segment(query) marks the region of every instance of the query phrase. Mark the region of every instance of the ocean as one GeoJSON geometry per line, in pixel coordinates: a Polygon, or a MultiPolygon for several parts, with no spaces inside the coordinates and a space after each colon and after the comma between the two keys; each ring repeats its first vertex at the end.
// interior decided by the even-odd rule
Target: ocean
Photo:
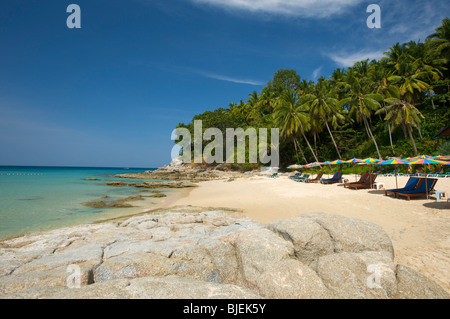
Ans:
{"type": "MultiPolygon", "coordinates": [[[[108,196],[113,200],[140,194],[136,188],[130,187],[116,187],[106,186],[105,183],[109,181],[123,180],[111,176],[115,174],[144,172],[153,168],[105,168],[51,167],[26,167],[0,166],[0,239],[36,231],[41,231],[83,223],[88,223],[141,211],[142,208],[133,207],[129,208],[93,208],[84,206],[83,203],[102,200],[101,197],[108,196]],[[96,181],[86,181],[85,178],[96,178],[96,181]]],[[[126,179],[125,182],[131,183],[137,181],[132,179],[126,179]]],[[[130,202],[133,206],[136,202],[130,202]]]]}

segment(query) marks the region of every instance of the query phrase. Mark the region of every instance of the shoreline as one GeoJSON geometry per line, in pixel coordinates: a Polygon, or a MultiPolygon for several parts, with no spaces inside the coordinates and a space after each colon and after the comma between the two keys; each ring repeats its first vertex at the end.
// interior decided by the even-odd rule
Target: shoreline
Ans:
{"type": "MultiPolygon", "coordinates": [[[[144,218],[146,214],[159,213],[166,209],[177,211],[183,208],[187,210],[197,207],[234,210],[257,223],[268,224],[310,213],[322,213],[367,221],[381,227],[391,239],[395,254],[394,259],[395,264],[409,267],[436,282],[446,291],[450,293],[450,239],[450,217],[448,213],[450,206],[445,199],[438,204],[432,196],[429,200],[420,198],[409,201],[384,196],[384,190],[369,189],[353,190],[344,188],[342,184],[327,185],[298,183],[289,179],[287,173],[282,174],[276,179],[254,174],[197,182],[198,187],[178,188],[165,193],[167,197],[160,198],[148,208],[144,200],[141,207],[136,206],[129,214],[123,214],[86,223],[78,223],[64,227],[57,227],[50,230],[36,231],[8,238],[0,239],[0,249],[3,242],[22,237],[45,235],[53,231],[57,233],[69,229],[101,226],[101,224],[119,224],[129,219],[144,218]]],[[[376,182],[384,182],[386,189],[395,188],[395,178],[380,176],[376,182]]],[[[450,179],[440,179],[436,189],[450,189],[450,179]]],[[[403,186],[408,178],[399,176],[398,181],[399,188],[403,186]]],[[[351,181],[355,179],[354,175],[344,176],[351,181]]]]}
{"type": "Polygon", "coordinates": [[[169,192],[165,193],[168,197],[158,198],[151,198],[145,197],[142,203],[137,202],[137,205],[127,208],[120,207],[118,208],[108,208],[111,212],[108,213],[115,216],[106,217],[95,220],[74,222],[74,223],[63,226],[49,226],[46,228],[39,230],[34,230],[15,235],[0,238],[0,244],[5,241],[16,239],[21,237],[35,235],[61,229],[85,225],[107,223],[115,220],[137,216],[147,213],[154,210],[163,209],[172,206],[173,203],[187,196],[191,189],[188,188],[184,189],[173,189],[169,192]],[[130,210],[130,213],[125,213],[124,209],[130,210]],[[121,210],[115,214],[114,215],[114,210],[121,210]],[[149,200],[154,200],[159,201],[156,203],[149,200]]]}

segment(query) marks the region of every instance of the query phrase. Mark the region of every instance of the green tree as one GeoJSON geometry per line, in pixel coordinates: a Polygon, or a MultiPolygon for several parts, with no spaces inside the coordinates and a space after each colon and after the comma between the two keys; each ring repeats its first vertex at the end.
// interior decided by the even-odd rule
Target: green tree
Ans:
{"type": "Polygon", "coordinates": [[[299,144],[294,137],[299,133],[302,135],[315,159],[317,162],[318,159],[307,138],[305,132],[310,129],[310,125],[308,117],[308,111],[302,105],[297,93],[289,88],[287,91],[283,91],[279,97],[278,102],[275,108],[275,121],[280,130],[281,135],[288,138],[293,138],[298,147],[299,144]]]}
{"type": "Polygon", "coordinates": [[[377,111],[377,114],[386,113],[385,120],[391,123],[396,126],[400,125],[407,131],[411,141],[414,151],[414,155],[417,155],[417,149],[415,141],[413,136],[412,127],[417,127],[421,122],[420,118],[424,118],[420,111],[413,105],[406,100],[401,98],[401,93],[400,89],[397,89],[393,97],[386,98],[385,100],[388,104],[383,108],[377,111]]]}
{"type": "Polygon", "coordinates": [[[379,94],[370,93],[369,88],[363,84],[363,80],[356,71],[350,69],[347,76],[347,82],[350,88],[350,90],[345,98],[339,102],[339,107],[349,107],[349,115],[355,117],[359,123],[363,123],[367,134],[373,141],[379,158],[382,158],[375,138],[372,132],[369,122],[372,113],[381,108],[379,101],[383,100],[383,97],[379,94]]]}
{"type": "Polygon", "coordinates": [[[337,153],[340,159],[342,159],[340,152],[328,123],[331,122],[334,128],[344,121],[344,116],[339,113],[338,106],[339,101],[337,100],[329,82],[321,77],[316,85],[312,84],[309,92],[303,97],[306,102],[303,106],[305,107],[309,107],[310,111],[310,117],[315,120],[316,123],[321,123],[325,125],[332,140],[337,153]]]}

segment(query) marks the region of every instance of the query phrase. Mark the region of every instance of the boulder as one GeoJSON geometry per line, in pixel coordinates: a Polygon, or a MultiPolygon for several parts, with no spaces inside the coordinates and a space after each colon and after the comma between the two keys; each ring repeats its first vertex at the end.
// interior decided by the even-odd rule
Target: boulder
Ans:
{"type": "Polygon", "coordinates": [[[398,286],[397,293],[395,297],[398,299],[449,299],[450,295],[440,286],[435,282],[427,278],[416,271],[408,267],[402,265],[398,265],[396,273],[397,275],[398,286]]]}
{"type": "Polygon", "coordinates": [[[392,242],[379,226],[360,220],[318,213],[306,214],[265,225],[255,222],[233,209],[189,206],[175,206],[98,224],[74,226],[42,233],[30,234],[0,242],[0,298],[187,298],[267,298],[271,299],[372,298],[378,299],[407,298],[449,298],[448,294],[436,283],[409,268],[394,263],[392,242]],[[68,289],[70,271],[79,268],[80,289],[68,289]]]}

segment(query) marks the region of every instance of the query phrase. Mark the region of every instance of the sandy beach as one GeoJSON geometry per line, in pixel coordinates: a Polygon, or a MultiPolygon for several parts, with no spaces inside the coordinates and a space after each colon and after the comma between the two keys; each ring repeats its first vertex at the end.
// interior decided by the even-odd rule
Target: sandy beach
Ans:
{"type": "MultiPolygon", "coordinates": [[[[165,203],[172,205],[191,205],[240,208],[245,215],[259,222],[267,223],[311,212],[321,212],[356,218],[372,222],[381,226],[391,238],[395,251],[395,261],[410,267],[439,283],[443,288],[450,292],[450,205],[445,198],[437,203],[433,194],[428,198],[415,198],[410,201],[384,196],[384,190],[369,189],[351,190],[343,187],[343,184],[325,185],[294,182],[286,174],[274,179],[264,176],[258,176],[233,180],[217,180],[201,182],[198,188],[183,191],[175,198],[165,203]]],[[[450,191],[450,178],[440,178],[434,189],[450,191]]],[[[386,188],[396,188],[395,177],[380,177],[376,181],[384,183],[386,188]]],[[[408,177],[398,177],[398,186],[403,187],[406,183],[408,177]]],[[[343,176],[351,181],[355,181],[355,175],[343,176]]]]}

